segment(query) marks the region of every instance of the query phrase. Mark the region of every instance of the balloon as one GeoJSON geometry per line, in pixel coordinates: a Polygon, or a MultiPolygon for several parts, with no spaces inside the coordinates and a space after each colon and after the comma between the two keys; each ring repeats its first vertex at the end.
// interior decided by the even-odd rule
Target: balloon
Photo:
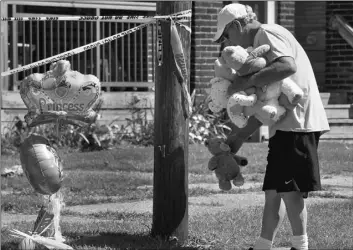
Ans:
{"type": "Polygon", "coordinates": [[[60,189],[63,179],[63,175],[60,160],[54,148],[51,147],[47,139],[39,135],[35,134],[32,134],[24,140],[20,147],[20,159],[22,167],[31,185],[35,191],[41,194],[48,195],[56,193],[60,189]]]}
{"type": "Polygon", "coordinates": [[[18,247],[21,250],[33,250],[35,249],[36,243],[29,238],[25,237],[27,238],[23,238],[19,244],[18,247]]]}
{"type": "Polygon", "coordinates": [[[93,75],[84,75],[79,72],[71,70],[70,62],[65,60],[61,60],[50,65],[50,70],[43,74],[39,73],[31,74],[22,81],[20,87],[20,94],[29,112],[25,116],[25,120],[30,127],[42,124],[55,122],[60,120],[64,123],[72,124],[81,126],[95,121],[97,114],[92,108],[96,102],[100,94],[100,83],[98,78],[93,75]]]}

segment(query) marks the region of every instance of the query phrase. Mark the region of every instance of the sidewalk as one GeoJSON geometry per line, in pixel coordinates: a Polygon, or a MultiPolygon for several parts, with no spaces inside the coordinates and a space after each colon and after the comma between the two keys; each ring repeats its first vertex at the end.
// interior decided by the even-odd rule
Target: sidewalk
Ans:
{"type": "MultiPolygon", "coordinates": [[[[211,195],[194,197],[189,197],[189,216],[199,216],[237,209],[250,207],[263,206],[264,202],[264,196],[263,192],[251,192],[250,189],[259,188],[262,184],[258,182],[247,182],[241,189],[249,190],[249,192],[234,194],[220,193],[211,195]]],[[[153,209],[153,201],[151,199],[142,201],[126,202],[122,202],[73,206],[64,208],[64,211],[68,211],[77,214],[77,216],[62,216],[62,221],[78,221],[82,220],[80,214],[85,215],[93,213],[106,212],[108,211],[124,213],[152,213],[153,209]]],[[[314,197],[309,197],[306,201],[309,206],[313,204],[345,201],[346,200],[353,197],[353,176],[332,176],[331,178],[323,177],[322,184],[326,190],[318,192],[314,197]],[[335,198],[336,194],[339,198],[335,198]]],[[[26,215],[2,213],[2,225],[17,221],[35,221],[37,215],[26,215]]],[[[210,190],[219,190],[216,183],[203,183],[199,184],[190,184],[189,189],[200,187],[210,190]]],[[[148,186],[144,186],[143,189],[152,188],[148,186]]]]}

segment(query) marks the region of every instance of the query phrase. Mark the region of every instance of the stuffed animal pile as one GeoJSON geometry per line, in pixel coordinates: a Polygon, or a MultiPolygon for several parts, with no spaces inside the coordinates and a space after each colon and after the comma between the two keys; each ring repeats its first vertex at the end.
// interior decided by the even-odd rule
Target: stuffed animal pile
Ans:
{"type": "Polygon", "coordinates": [[[205,144],[209,151],[213,156],[208,162],[208,166],[209,170],[214,171],[217,178],[219,182],[219,187],[221,190],[228,191],[232,188],[231,180],[235,186],[242,186],[244,183],[244,179],[241,173],[239,166],[246,166],[248,162],[246,158],[238,156],[230,152],[230,148],[228,144],[226,144],[223,138],[219,137],[215,137],[205,141],[205,144]]]}
{"type": "Polygon", "coordinates": [[[295,105],[300,101],[304,94],[302,90],[288,77],[282,81],[272,83],[262,88],[252,87],[243,91],[235,93],[230,97],[227,93],[228,88],[236,79],[236,75],[241,76],[247,76],[253,74],[266,67],[267,61],[263,56],[270,51],[270,45],[263,45],[253,50],[251,48],[245,49],[240,46],[228,46],[223,49],[221,57],[215,61],[215,77],[210,81],[211,85],[211,89],[210,93],[211,101],[208,106],[213,113],[219,112],[226,107],[228,115],[233,123],[240,128],[245,127],[250,116],[254,116],[264,124],[269,125],[273,124],[283,118],[286,112],[286,107],[280,106],[278,100],[282,92],[287,96],[287,103],[295,105]]]}
{"type": "MultiPolygon", "coordinates": [[[[228,96],[228,87],[232,84],[236,84],[237,76],[249,76],[257,72],[266,67],[267,62],[264,57],[271,49],[269,45],[262,45],[255,49],[250,48],[246,49],[239,46],[229,46],[224,48],[221,56],[215,62],[215,77],[210,81],[211,85],[209,108],[214,114],[226,109],[230,119],[237,127],[241,128],[246,127],[249,117],[254,116],[265,125],[271,125],[282,119],[286,113],[286,108],[290,106],[298,104],[304,95],[303,91],[289,78],[269,84],[263,88],[253,87],[228,96]],[[279,97],[283,98],[282,92],[287,100],[281,102],[284,106],[279,105],[279,97]]],[[[217,137],[208,140],[205,144],[213,156],[209,161],[208,167],[211,171],[214,170],[219,182],[219,188],[222,190],[231,190],[231,180],[235,186],[240,186],[244,184],[244,180],[239,167],[247,165],[247,160],[231,153],[229,145],[226,144],[222,138],[217,137]]]]}

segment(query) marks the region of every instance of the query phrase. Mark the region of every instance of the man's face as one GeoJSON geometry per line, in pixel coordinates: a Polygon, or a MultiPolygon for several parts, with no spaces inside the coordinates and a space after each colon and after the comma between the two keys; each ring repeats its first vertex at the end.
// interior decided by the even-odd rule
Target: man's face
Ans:
{"type": "Polygon", "coordinates": [[[230,23],[226,26],[222,35],[221,41],[224,42],[225,44],[225,46],[241,46],[245,48],[250,46],[246,41],[246,33],[242,31],[244,30],[241,26],[239,22],[240,21],[235,20],[234,21],[230,23]]]}

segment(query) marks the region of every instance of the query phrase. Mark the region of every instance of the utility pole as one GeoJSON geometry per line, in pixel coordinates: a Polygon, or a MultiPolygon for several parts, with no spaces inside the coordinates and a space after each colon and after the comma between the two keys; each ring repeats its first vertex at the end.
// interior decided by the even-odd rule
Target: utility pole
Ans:
{"type": "MultiPolygon", "coordinates": [[[[155,92],[155,110],[154,127],[155,131],[154,152],[153,211],[152,236],[159,236],[166,240],[171,237],[176,237],[180,243],[187,240],[188,234],[188,146],[189,142],[188,127],[189,122],[183,112],[183,108],[182,87],[174,73],[176,70],[173,52],[170,41],[171,37],[171,20],[161,21],[162,48],[159,47],[162,51],[156,59],[155,92]]],[[[173,1],[159,1],[157,4],[157,15],[167,15],[191,9],[191,2],[173,1]]],[[[190,58],[191,34],[185,28],[177,27],[182,44],[188,77],[185,79],[188,89],[190,80],[190,58]]],[[[191,22],[182,22],[191,28],[191,22]]]]}
{"type": "MultiPolygon", "coordinates": [[[[4,60],[3,55],[4,55],[3,50],[6,49],[4,43],[4,27],[5,25],[1,23],[0,26],[0,56],[1,54],[0,61],[0,71],[3,72],[4,68],[5,68],[3,64],[4,60]]],[[[4,77],[0,76],[0,135],[2,136],[2,114],[1,116],[2,108],[2,96],[3,82],[3,78],[4,77]]],[[[5,6],[5,4],[4,3],[0,1],[0,18],[3,17],[3,12],[5,12],[4,8],[5,6]]],[[[0,141],[0,152],[1,150],[1,139],[0,141]]],[[[0,245],[1,243],[1,234],[0,236],[0,245]]],[[[1,153],[0,155],[0,162],[1,160],[1,153]]],[[[0,187],[1,185],[1,178],[0,180],[0,187]]],[[[0,221],[2,216],[0,214],[0,221]]],[[[6,25],[8,24],[6,23],[5,23],[6,25]]],[[[0,166],[1,168],[1,163],[0,166]]]]}

